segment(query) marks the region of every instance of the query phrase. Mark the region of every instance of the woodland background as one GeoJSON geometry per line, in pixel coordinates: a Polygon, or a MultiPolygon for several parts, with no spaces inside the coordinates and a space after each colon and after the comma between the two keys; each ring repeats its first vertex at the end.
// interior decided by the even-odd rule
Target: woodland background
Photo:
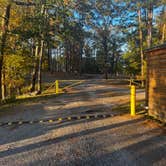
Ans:
{"type": "Polygon", "coordinates": [[[0,88],[0,99],[10,98],[24,93],[37,91],[37,95],[42,92],[42,73],[47,71],[53,73],[61,72],[79,76],[86,73],[93,74],[104,74],[105,79],[111,76],[123,77],[139,76],[144,79],[146,75],[146,58],[143,51],[153,46],[164,43],[166,39],[166,1],[164,0],[92,0],[0,0],[0,88]]]}

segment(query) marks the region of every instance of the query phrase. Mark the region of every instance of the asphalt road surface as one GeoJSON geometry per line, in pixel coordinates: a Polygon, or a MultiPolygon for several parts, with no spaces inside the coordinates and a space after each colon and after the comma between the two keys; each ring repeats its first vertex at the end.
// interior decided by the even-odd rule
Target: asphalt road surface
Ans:
{"type": "MultiPolygon", "coordinates": [[[[0,122],[16,121],[19,120],[23,121],[25,120],[30,121],[38,119],[50,119],[62,117],[104,114],[111,114],[115,116],[99,119],[83,119],[71,120],[59,123],[59,122],[28,124],[5,126],[0,126],[0,166],[83,166],[166,166],[166,140],[165,129],[161,127],[156,123],[146,119],[143,115],[137,115],[136,117],[132,117],[126,112],[122,115],[118,115],[124,111],[116,112],[113,108],[129,102],[129,89],[127,86],[117,85],[100,80],[88,80],[82,84],[71,89],[69,93],[65,94],[49,99],[31,103],[23,103],[13,107],[8,111],[0,113],[0,122]]],[[[144,92],[141,90],[137,90],[137,100],[145,99],[144,92]]]]}

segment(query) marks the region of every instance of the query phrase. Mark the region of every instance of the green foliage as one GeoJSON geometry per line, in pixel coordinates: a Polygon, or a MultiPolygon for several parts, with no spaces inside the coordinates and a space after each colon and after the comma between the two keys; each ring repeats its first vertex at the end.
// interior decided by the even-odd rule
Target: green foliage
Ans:
{"type": "MultiPolygon", "coordinates": [[[[9,27],[7,31],[7,42],[5,43],[3,71],[5,75],[5,81],[4,79],[8,94],[11,88],[13,93],[21,87],[23,91],[27,92],[27,86],[23,87],[27,82],[31,73],[35,63],[39,66],[39,58],[41,47],[41,41],[44,41],[44,53],[43,57],[45,63],[41,65],[45,69],[49,64],[53,70],[52,71],[80,72],[81,71],[91,73],[104,72],[108,69],[111,74],[115,74],[124,70],[127,75],[140,75],[141,67],[140,44],[143,48],[143,50],[147,48],[148,22],[148,2],[152,3],[155,12],[152,30],[152,44],[155,45],[166,41],[166,15],[165,0],[154,1],[132,1],[126,0],[122,2],[121,0],[44,0],[19,1],[19,3],[27,3],[34,2],[36,5],[29,6],[19,5],[9,0],[0,0],[0,23],[2,24],[4,20],[3,15],[7,4],[11,2],[12,6],[10,14],[9,27]],[[141,16],[142,18],[141,25],[143,37],[142,38],[142,45],[139,39],[139,32],[138,9],[141,9],[141,16]],[[53,49],[57,50],[54,56],[53,54],[48,55],[53,49]],[[38,53],[35,52],[36,48],[39,48],[38,53]],[[157,8],[160,13],[157,13],[157,8]],[[48,59],[50,59],[50,64],[49,63],[48,59]]],[[[146,64],[144,61],[144,66],[146,69],[146,64]]],[[[0,35],[0,44],[2,39],[0,35]]]]}
{"type": "Polygon", "coordinates": [[[141,64],[140,59],[139,49],[140,48],[136,47],[135,40],[134,42],[133,40],[129,42],[129,45],[127,50],[124,54],[123,56],[125,68],[124,67],[126,74],[132,75],[132,74],[136,75],[140,74],[140,68],[141,64]]]}
{"type": "Polygon", "coordinates": [[[16,89],[22,87],[25,83],[28,75],[32,66],[32,61],[30,57],[12,54],[9,55],[6,55],[4,59],[4,63],[5,81],[5,85],[10,89],[16,89]]]}
{"type": "Polygon", "coordinates": [[[102,51],[98,50],[97,52],[96,61],[99,68],[100,72],[103,72],[104,64],[104,57],[103,59],[104,56],[102,51]]]}

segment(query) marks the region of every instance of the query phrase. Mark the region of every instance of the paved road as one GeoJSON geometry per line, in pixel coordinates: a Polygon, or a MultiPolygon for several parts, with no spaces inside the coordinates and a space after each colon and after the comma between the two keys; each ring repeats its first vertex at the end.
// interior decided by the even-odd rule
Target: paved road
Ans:
{"type": "MultiPolygon", "coordinates": [[[[90,80],[72,89],[69,94],[62,95],[58,97],[47,100],[43,100],[33,103],[26,103],[16,106],[9,112],[0,114],[0,121],[32,120],[59,117],[64,117],[74,115],[98,114],[105,113],[113,114],[117,116],[98,120],[94,119],[89,120],[81,119],[83,120],[70,121],[62,123],[57,122],[53,123],[16,125],[12,126],[0,127],[0,165],[3,166],[39,166],[37,165],[46,166],[82,166],[109,166],[113,165],[118,166],[132,166],[136,165],[145,166],[157,165],[165,166],[166,162],[166,139],[165,130],[156,124],[146,120],[143,116],[139,115],[133,118],[124,112],[124,115],[119,116],[117,112],[113,111],[112,108],[125,103],[129,101],[129,88],[121,85],[115,85],[110,82],[95,80],[90,80]]],[[[140,89],[137,94],[137,99],[144,99],[144,94],[140,89]]]]}

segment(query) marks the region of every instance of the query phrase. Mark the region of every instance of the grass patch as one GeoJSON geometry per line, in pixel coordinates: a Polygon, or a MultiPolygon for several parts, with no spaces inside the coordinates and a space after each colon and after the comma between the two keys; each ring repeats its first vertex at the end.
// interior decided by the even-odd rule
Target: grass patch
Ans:
{"type": "MultiPolygon", "coordinates": [[[[116,107],[113,107],[112,110],[113,111],[126,114],[129,113],[130,113],[130,102],[127,102],[127,103],[120,105],[116,107]]],[[[136,102],[136,114],[145,114],[146,112],[144,108],[143,108],[145,101],[144,100],[140,100],[136,102]]]]}
{"type": "MultiPolygon", "coordinates": [[[[0,111],[5,111],[7,109],[22,103],[32,103],[37,102],[42,100],[46,100],[57,97],[58,96],[64,93],[61,89],[60,92],[57,96],[57,94],[55,94],[55,83],[43,83],[42,86],[42,94],[37,95],[34,93],[28,93],[14,97],[6,99],[2,101],[0,101],[0,111]]],[[[59,86],[60,89],[66,86],[70,86],[71,84],[71,88],[72,87],[76,86],[82,83],[78,82],[77,85],[75,82],[74,85],[72,79],[70,82],[70,79],[67,83],[67,81],[63,82],[60,82],[59,86]]]]}
{"type": "Polygon", "coordinates": [[[0,111],[5,111],[5,109],[7,109],[22,103],[32,103],[41,101],[46,100],[57,97],[58,96],[62,94],[63,93],[57,94],[54,93],[56,92],[51,92],[53,93],[49,93],[45,94],[43,93],[39,95],[32,95],[34,96],[24,95],[20,96],[17,98],[13,98],[7,99],[5,100],[0,103],[0,111]]]}
{"type": "Polygon", "coordinates": [[[153,116],[151,116],[147,114],[148,115],[145,115],[147,119],[153,122],[155,122],[161,126],[162,127],[166,127],[166,123],[161,121],[155,117],[153,116]]]}

